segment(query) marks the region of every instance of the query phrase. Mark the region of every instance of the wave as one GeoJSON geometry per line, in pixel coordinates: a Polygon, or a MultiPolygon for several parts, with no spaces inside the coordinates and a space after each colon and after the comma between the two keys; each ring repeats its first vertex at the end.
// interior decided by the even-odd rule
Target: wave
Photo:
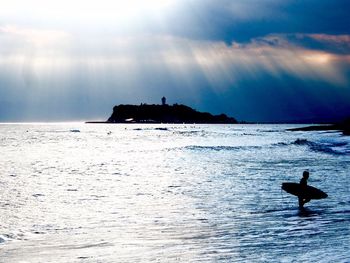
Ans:
{"type": "Polygon", "coordinates": [[[306,139],[298,139],[290,143],[282,142],[276,143],[269,145],[259,146],[255,145],[245,146],[233,146],[221,145],[211,146],[189,145],[182,148],[186,150],[199,151],[227,151],[250,150],[256,150],[260,149],[269,148],[297,146],[304,146],[309,147],[309,149],[315,152],[319,152],[327,154],[338,155],[350,155],[350,145],[346,142],[325,141],[317,142],[310,141],[306,139]]]}
{"type": "Polygon", "coordinates": [[[193,135],[201,133],[205,133],[204,132],[203,130],[192,130],[190,131],[176,131],[176,134],[185,135],[193,135]]]}
{"type": "Polygon", "coordinates": [[[190,145],[192,146],[188,146],[184,147],[184,149],[191,150],[199,150],[199,151],[203,150],[206,151],[204,150],[210,151],[208,150],[219,151],[230,151],[234,150],[251,149],[260,149],[263,147],[259,146],[204,146],[190,145]]]}
{"type": "Polygon", "coordinates": [[[169,129],[165,127],[157,127],[153,128],[154,127],[150,128],[136,128],[132,130],[137,131],[148,131],[152,130],[163,131],[169,131],[169,129]]]}
{"type": "Polygon", "coordinates": [[[20,235],[10,234],[0,234],[0,245],[16,239],[20,239],[20,235]]]}
{"type": "Polygon", "coordinates": [[[347,142],[324,141],[317,142],[313,142],[306,139],[298,139],[293,142],[292,141],[292,145],[301,146],[308,146],[312,151],[319,152],[336,155],[346,155],[350,154],[350,149],[347,142]]]}
{"type": "Polygon", "coordinates": [[[6,239],[4,236],[0,235],[0,244],[3,243],[5,243],[6,239]]]}

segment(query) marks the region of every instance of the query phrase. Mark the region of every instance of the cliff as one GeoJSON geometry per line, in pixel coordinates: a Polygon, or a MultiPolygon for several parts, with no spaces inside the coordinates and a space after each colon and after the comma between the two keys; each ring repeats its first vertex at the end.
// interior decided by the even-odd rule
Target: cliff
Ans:
{"type": "Polygon", "coordinates": [[[139,105],[118,105],[113,108],[113,112],[107,122],[110,123],[197,123],[220,124],[233,124],[238,122],[234,118],[226,116],[225,114],[213,115],[209,113],[203,112],[199,112],[187,106],[183,105],[173,104],[175,105],[152,105],[143,104],[139,105]]]}

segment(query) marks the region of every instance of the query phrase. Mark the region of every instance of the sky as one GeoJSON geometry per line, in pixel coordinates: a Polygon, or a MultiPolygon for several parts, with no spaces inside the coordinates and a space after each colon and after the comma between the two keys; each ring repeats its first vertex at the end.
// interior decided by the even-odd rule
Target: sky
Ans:
{"type": "Polygon", "coordinates": [[[177,0],[59,0],[0,0],[0,122],[41,121],[105,120],[111,115],[113,106],[120,104],[160,103],[162,96],[166,97],[169,104],[177,103],[215,114],[225,113],[241,121],[266,122],[334,122],[350,116],[350,1],[346,0],[177,0]]]}

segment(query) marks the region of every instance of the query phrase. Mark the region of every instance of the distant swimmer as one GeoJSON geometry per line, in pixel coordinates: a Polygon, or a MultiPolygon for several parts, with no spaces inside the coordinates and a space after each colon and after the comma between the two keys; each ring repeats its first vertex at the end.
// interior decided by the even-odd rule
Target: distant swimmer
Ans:
{"type": "Polygon", "coordinates": [[[300,195],[298,197],[299,204],[299,208],[303,208],[304,204],[310,201],[311,200],[310,198],[306,198],[305,196],[307,192],[307,181],[309,177],[309,173],[308,171],[304,171],[303,173],[303,177],[300,181],[300,195]]]}

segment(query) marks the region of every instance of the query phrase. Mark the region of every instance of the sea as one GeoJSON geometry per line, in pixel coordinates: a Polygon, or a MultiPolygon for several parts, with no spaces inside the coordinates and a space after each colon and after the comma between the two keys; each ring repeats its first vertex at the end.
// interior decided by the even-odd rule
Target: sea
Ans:
{"type": "Polygon", "coordinates": [[[0,262],[18,263],[35,262],[206,262],[350,262],[350,137],[334,131],[287,131],[302,125],[262,125],[126,124],[38,123],[0,124],[0,262]],[[299,210],[297,198],[281,190],[282,182],[299,182],[305,169],[311,173],[308,183],[328,193],[328,198],[307,203],[304,210],[299,210]]]}

